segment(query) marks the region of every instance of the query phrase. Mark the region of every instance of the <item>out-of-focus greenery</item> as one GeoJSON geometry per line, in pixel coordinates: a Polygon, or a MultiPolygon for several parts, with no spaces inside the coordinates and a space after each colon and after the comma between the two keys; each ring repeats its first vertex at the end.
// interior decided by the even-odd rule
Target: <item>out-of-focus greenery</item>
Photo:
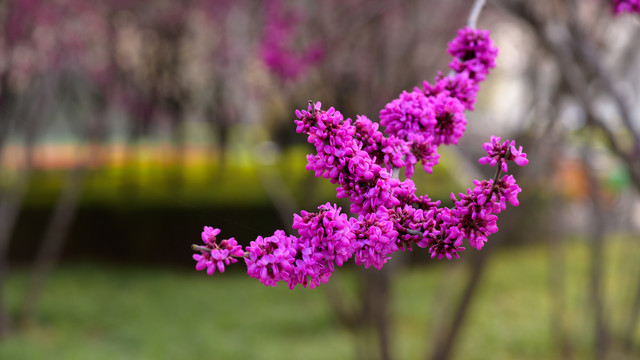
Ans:
{"type": "MultiPolygon", "coordinates": [[[[261,173],[275,173],[293,196],[298,200],[307,198],[309,171],[305,169],[306,155],[313,150],[310,146],[291,146],[283,151],[270,166],[262,165],[250,154],[228,154],[224,166],[216,154],[206,157],[187,157],[185,162],[181,163],[170,157],[152,158],[143,149],[118,165],[103,165],[89,169],[83,188],[82,204],[117,206],[173,206],[177,207],[210,205],[215,206],[262,206],[271,202],[259,177],[261,173]]],[[[31,181],[25,202],[26,206],[49,206],[55,201],[68,175],[69,170],[35,170],[31,177],[31,181]]],[[[417,166],[414,180],[419,188],[435,199],[448,199],[451,191],[461,190],[451,176],[447,168],[449,161],[446,152],[432,174],[425,174],[420,165],[417,166]]],[[[335,202],[335,186],[326,179],[315,179],[317,186],[316,195],[321,203],[328,201],[335,202]]]]}
{"type": "MultiPolygon", "coordinates": [[[[290,291],[285,287],[269,288],[239,272],[208,277],[201,272],[142,268],[109,268],[88,264],[63,267],[55,271],[42,302],[36,325],[0,343],[0,358],[5,359],[268,359],[344,359],[353,357],[352,336],[339,327],[328,306],[322,288],[313,290],[297,289],[290,291]]],[[[549,288],[550,270],[550,251],[539,244],[501,250],[494,255],[455,351],[455,359],[560,359],[550,325],[552,315],[549,288]]],[[[447,316],[455,304],[448,295],[459,293],[467,276],[463,261],[440,262],[430,267],[418,267],[403,271],[395,284],[392,314],[396,333],[392,346],[400,359],[423,358],[438,334],[432,327],[447,316]]],[[[588,358],[592,348],[592,329],[588,291],[588,251],[583,241],[572,241],[564,249],[566,256],[566,290],[565,307],[566,325],[576,358],[588,358]]],[[[618,239],[610,242],[605,253],[605,299],[608,309],[616,309],[608,317],[618,329],[625,318],[623,309],[630,307],[632,291],[623,286],[630,283],[639,253],[637,242],[618,239]]],[[[9,292],[12,308],[17,306],[25,275],[21,270],[10,278],[9,292]]],[[[355,281],[354,269],[339,269],[332,280],[347,288],[355,281]]]]}

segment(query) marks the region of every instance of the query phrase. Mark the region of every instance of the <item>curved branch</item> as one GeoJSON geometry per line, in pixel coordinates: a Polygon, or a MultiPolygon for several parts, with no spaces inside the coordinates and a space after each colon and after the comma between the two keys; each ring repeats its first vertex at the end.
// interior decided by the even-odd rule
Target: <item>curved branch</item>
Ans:
{"type": "Polygon", "coordinates": [[[467,22],[467,26],[471,28],[475,28],[477,25],[477,21],[480,14],[483,8],[486,3],[486,0],[476,0],[474,3],[468,19],[467,22]]]}

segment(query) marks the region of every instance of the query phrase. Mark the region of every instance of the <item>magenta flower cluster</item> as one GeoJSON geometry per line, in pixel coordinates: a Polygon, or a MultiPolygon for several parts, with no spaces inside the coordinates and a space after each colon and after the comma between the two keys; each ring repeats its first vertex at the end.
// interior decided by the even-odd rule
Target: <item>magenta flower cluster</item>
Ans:
{"type": "Polygon", "coordinates": [[[205,226],[201,237],[207,249],[193,255],[193,259],[197,261],[196,268],[198,271],[206,269],[209,276],[215,273],[216,267],[220,273],[225,271],[225,266],[239,261],[235,258],[244,256],[244,251],[234,238],[227,239],[217,242],[216,237],[220,232],[220,229],[205,226]]]}
{"type": "Polygon", "coordinates": [[[640,0],[613,0],[612,5],[612,9],[615,14],[624,13],[622,12],[633,13],[640,13],[640,0]]]}
{"type": "Polygon", "coordinates": [[[483,144],[483,149],[487,152],[488,156],[483,157],[479,159],[479,164],[488,164],[493,167],[499,163],[501,167],[501,171],[506,173],[508,170],[507,161],[513,161],[520,166],[524,166],[528,164],[528,160],[525,153],[522,150],[521,146],[517,148],[515,146],[515,141],[508,141],[501,142],[501,138],[499,137],[492,136],[490,142],[483,144]]]}
{"type": "Polygon", "coordinates": [[[205,246],[193,246],[201,253],[195,256],[198,270],[218,267],[221,271],[235,257],[243,257],[250,275],[271,287],[282,281],[292,288],[299,284],[311,288],[327,282],[334,270],[353,257],[355,264],[379,269],[399,250],[412,250],[414,246],[427,249],[431,258],[459,258],[465,240],[476,249],[482,248],[489,235],[497,231],[497,216],[508,204],[518,205],[517,194],[521,191],[512,175],[506,174],[509,160],[522,167],[527,164],[526,154],[511,141],[494,137],[482,147],[488,154],[479,160],[481,164],[499,165],[493,180],[475,180],[472,188],[456,196],[452,194],[453,208],[447,208],[423,195],[419,195],[411,178],[419,161],[429,174],[439,161],[438,146],[457,144],[466,129],[465,111],[473,109],[480,83],[494,66],[497,53],[487,31],[466,28],[459,31],[457,36],[449,45],[449,52],[453,57],[450,66],[455,72],[448,76],[438,75],[433,85],[424,81],[423,88],[404,93],[381,109],[379,124],[359,114],[354,122],[333,108],[323,110],[320,102],[310,102],[306,110],[296,110],[296,131],[307,135],[307,141],[315,147],[315,152],[307,156],[307,169],[337,185],[337,197],[350,199],[351,218],[334,204],[326,203],[313,213],[305,211],[294,215],[293,224],[298,236],[288,235],[279,229],[270,237],[259,236],[240,252],[232,239],[215,242],[219,229],[205,228],[203,235],[205,246]],[[402,167],[406,178],[399,178],[402,167]]]}
{"type": "Polygon", "coordinates": [[[458,30],[458,36],[449,44],[448,53],[454,58],[449,65],[451,69],[459,73],[467,73],[470,80],[479,81],[484,80],[490,69],[495,67],[495,59],[497,55],[497,48],[495,48],[487,30],[479,30],[468,27],[458,30]]]}

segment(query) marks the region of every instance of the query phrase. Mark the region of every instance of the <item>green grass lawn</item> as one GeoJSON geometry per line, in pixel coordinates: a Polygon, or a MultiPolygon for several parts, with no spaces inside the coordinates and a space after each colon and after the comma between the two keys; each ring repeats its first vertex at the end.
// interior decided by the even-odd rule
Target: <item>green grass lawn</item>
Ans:
{"type": "MultiPolygon", "coordinates": [[[[328,306],[323,288],[289,290],[285,287],[269,288],[239,272],[210,277],[191,270],[120,268],[92,265],[67,265],[55,271],[42,301],[36,324],[0,343],[0,359],[349,359],[354,357],[353,337],[340,327],[328,306]]],[[[495,253],[454,354],[456,359],[542,359],[559,358],[551,329],[551,302],[549,294],[549,250],[542,245],[500,250],[495,253]]],[[[456,263],[441,262],[434,266],[402,270],[395,285],[393,299],[394,338],[392,346],[397,359],[423,358],[438,335],[438,327],[454,307],[455,299],[468,275],[464,259],[456,263]]],[[[566,323],[575,358],[589,357],[592,344],[592,331],[588,293],[588,254],[585,246],[573,243],[566,248],[567,261],[565,309],[566,323]]],[[[606,298],[609,319],[616,328],[622,328],[625,308],[629,308],[637,280],[638,241],[616,241],[606,252],[606,298]]],[[[19,270],[10,278],[9,293],[12,306],[16,307],[26,274],[19,270]]],[[[353,269],[339,269],[332,280],[346,287],[356,279],[353,269]]]]}

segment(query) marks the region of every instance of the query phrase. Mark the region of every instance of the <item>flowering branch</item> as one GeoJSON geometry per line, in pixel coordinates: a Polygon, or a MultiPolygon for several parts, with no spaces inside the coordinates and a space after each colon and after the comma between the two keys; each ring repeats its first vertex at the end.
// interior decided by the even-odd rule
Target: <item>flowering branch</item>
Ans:
{"type": "Polygon", "coordinates": [[[449,44],[448,52],[453,58],[449,65],[453,72],[448,76],[438,75],[433,84],[425,81],[422,88],[404,92],[380,111],[378,123],[360,114],[352,121],[333,108],[323,109],[320,102],[309,101],[307,110],[296,110],[296,131],[307,135],[307,141],[315,147],[315,152],[307,156],[307,169],[337,185],[337,197],[350,199],[350,212],[356,215],[350,218],[336,204],[327,203],[318,207],[318,211],[295,213],[292,226],[299,236],[287,235],[282,229],[267,237],[259,236],[243,250],[233,238],[217,241],[220,230],[206,227],[202,234],[205,246],[193,245],[196,270],[206,270],[211,276],[217,268],[222,273],[227,265],[237,262],[236,257],[244,257],[249,275],[272,287],[283,280],[291,289],[298,284],[312,288],[328,281],[334,270],[353,257],[356,264],[381,269],[396,251],[417,247],[426,248],[432,258],[459,258],[464,239],[477,249],[482,248],[489,235],[497,231],[497,214],[506,208],[507,201],[517,207],[517,194],[521,191],[512,175],[499,176],[508,172],[508,160],[522,166],[527,164],[526,154],[511,141],[492,136],[491,141],[482,146],[488,154],[479,161],[490,166],[500,165],[493,180],[473,180],[474,188],[457,196],[450,194],[455,206],[450,209],[424,195],[417,195],[415,185],[411,179],[419,162],[428,174],[439,161],[438,147],[445,145],[456,145],[466,129],[465,111],[473,109],[480,83],[494,66],[497,52],[487,30],[475,30],[475,21],[485,1],[476,1],[467,27],[459,31],[456,38],[449,44]],[[405,179],[399,178],[403,167],[405,179]]]}

